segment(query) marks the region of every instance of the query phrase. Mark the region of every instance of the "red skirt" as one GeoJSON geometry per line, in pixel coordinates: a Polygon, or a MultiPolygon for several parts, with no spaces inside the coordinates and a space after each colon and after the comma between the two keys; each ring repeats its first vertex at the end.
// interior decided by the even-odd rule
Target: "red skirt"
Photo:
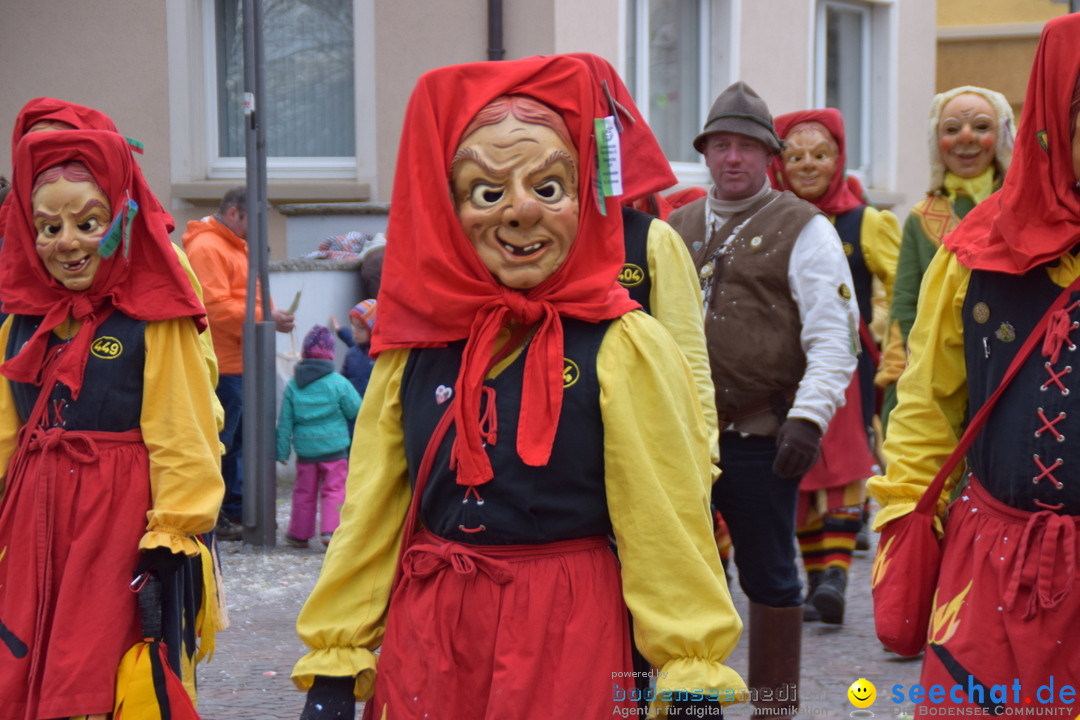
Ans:
{"type": "MultiPolygon", "coordinates": [[[[1080,649],[1077,645],[1080,622],[1080,584],[1077,577],[1077,559],[1080,555],[1080,518],[1043,511],[1032,514],[1006,505],[990,496],[974,478],[950,508],[942,548],[942,562],[921,679],[924,690],[940,684],[945,691],[942,703],[924,703],[928,708],[977,705],[1013,707],[1048,715],[1047,708],[1073,708],[1071,718],[1080,699],[1080,649]],[[973,686],[981,684],[985,690],[968,699],[969,676],[973,686]],[[1062,702],[1062,687],[1071,685],[1075,695],[1062,702]],[[950,692],[957,684],[963,688],[951,699],[950,692]]],[[[991,714],[1009,714],[1008,710],[991,709],[991,714]]]]}
{"type": "Polygon", "coordinates": [[[23,433],[8,478],[7,489],[0,508],[0,711],[4,718],[39,719],[112,712],[117,668],[124,652],[140,639],[136,597],[128,588],[138,561],[138,543],[146,528],[150,500],[149,459],[140,433],[70,432],[56,429],[23,433]]]}
{"type": "Polygon", "coordinates": [[[861,395],[857,372],[849,384],[845,394],[845,404],[839,407],[834,415],[822,440],[820,457],[813,467],[800,479],[799,490],[804,493],[822,489],[841,487],[856,480],[861,481],[873,475],[875,462],[863,420],[861,395]]]}
{"type": "Polygon", "coordinates": [[[633,683],[627,610],[622,597],[618,564],[606,538],[592,537],[533,546],[477,546],[448,542],[424,530],[403,556],[402,579],[390,602],[385,639],[379,657],[374,696],[367,704],[365,718],[448,720],[532,720],[609,718],[623,706],[633,683]]]}

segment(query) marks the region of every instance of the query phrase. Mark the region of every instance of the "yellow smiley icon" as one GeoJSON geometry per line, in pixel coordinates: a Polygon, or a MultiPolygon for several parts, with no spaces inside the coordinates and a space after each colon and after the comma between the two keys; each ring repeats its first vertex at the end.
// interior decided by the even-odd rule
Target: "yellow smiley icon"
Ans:
{"type": "Polygon", "coordinates": [[[876,689],[874,685],[864,678],[859,678],[848,689],[848,697],[851,704],[857,708],[867,708],[873,704],[876,698],[876,689]]]}

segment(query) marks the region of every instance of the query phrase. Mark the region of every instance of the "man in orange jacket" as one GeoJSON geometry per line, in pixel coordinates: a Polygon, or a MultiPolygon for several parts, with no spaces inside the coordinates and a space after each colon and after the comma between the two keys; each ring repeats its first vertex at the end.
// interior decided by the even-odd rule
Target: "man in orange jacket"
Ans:
{"type": "MultiPolygon", "coordinates": [[[[226,193],[216,214],[188,223],[182,240],[190,262],[203,288],[207,316],[213,331],[213,342],[219,368],[218,396],[225,411],[225,425],[219,436],[225,450],[222,460],[222,471],[227,489],[216,531],[220,540],[239,540],[241,535],[242,491],[242,384],[243,362],[242,340],[247,298],[248,266],[246,191],[245,187],[236,187],[226,193]]],[[[294,315],[277,309],[271,309],[277,332],[289,332],[294,326],[294,315]]],[[[262,321],[261,309],[256,305],[256,319],[262,321]]]]}

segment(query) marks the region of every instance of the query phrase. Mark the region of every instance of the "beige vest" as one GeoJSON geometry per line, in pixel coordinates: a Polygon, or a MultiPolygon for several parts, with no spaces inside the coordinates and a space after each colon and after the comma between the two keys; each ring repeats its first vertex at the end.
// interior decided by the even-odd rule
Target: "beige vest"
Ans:
{"type": "Polygon", "coordinates": [[[713,290],[705,316],[705,331],[716,395],[717,410],[724,422],[734,422],[759,413],[771,414],[774,407],[789,404],[807,363],[800,342],[801,323],[788,281],[789,259],[796,240],[805,225],[819,210],[789,192],[771,191],[757,209],[753,208],[731,220],[711,237],[705,239],[705,197],[675,211],[667,220],[684,239],[697,267],[704,291],[713,290]],[[743,222],[723,257],[715,253],[736,226],[743,222]]]}

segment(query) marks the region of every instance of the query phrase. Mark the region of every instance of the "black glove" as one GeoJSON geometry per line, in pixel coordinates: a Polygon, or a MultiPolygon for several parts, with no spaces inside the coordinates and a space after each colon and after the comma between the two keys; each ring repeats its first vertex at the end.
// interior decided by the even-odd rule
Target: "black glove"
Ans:
{"type": "Polygon", "coordinates": [[[299,720],[355,720],[354,677],[337,677],[315,676],[312,687],[308,690],[306,702],[299,720]]]}
{"type": "Polygon", "coordinates": [[[775,474],[784,478],[793,478],[800,477],[810,470],[818,459],[821,443],[821,431],[817,425],[811,421],[799,418],[791,418],[784,421],[778,432],[776,441],[777,453],[772,469],[775,474]]]}
{"type": "Polygon", "coordinates": [[[723,718],[722,706],[717,700],[702,698],[697,700],[685,699],[672,701],[667,707],[667,717],[672,720],[690,718],[705,718],[719,720],[723,718]]]}
{"type": "Polygon", "coordinates": [[[160,579],[165,580],[172,577],[183,565],[186,559],[186,555],[173,553],[168,548],[158,547],[142,551],[136,572],[137,577],[149,571],[160,579]]]}

